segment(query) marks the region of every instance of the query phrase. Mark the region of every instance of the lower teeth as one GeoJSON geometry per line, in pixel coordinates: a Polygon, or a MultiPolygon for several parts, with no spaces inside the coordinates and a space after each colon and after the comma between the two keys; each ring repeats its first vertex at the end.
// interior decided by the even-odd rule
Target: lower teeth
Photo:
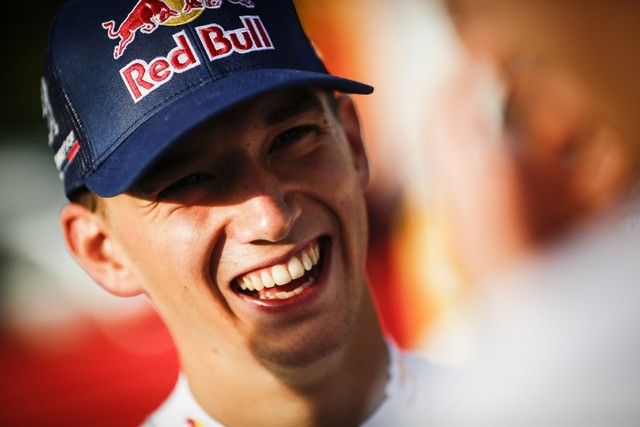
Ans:
{"type": "Polygon", "coordinates": [[[293,290],[289,292],[278,292],[274,294],[271,293],[265,294],[260,293],[259,298],[262,300],[269,300],[278,299],[282,300],[290,298],[301,293],[310,286],[313,281],[312,277],[308,282],[293,290]]]}

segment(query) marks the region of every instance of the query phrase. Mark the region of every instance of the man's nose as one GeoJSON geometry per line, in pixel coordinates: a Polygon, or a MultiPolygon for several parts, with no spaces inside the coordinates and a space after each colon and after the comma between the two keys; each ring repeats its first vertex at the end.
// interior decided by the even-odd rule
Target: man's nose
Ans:
{"type": "Polygon", "coordinates": [[[293,194],[288,194],[275,185],[270,188],[264,188],[259,192],[245,199],[238,207],[232,220],[232,232],[236,240],[242,243],[247,243],[263,241],[268,242],[277,242],[287,238],[296,220],[301,215],[301,207],[296,201],[293,194]]]}

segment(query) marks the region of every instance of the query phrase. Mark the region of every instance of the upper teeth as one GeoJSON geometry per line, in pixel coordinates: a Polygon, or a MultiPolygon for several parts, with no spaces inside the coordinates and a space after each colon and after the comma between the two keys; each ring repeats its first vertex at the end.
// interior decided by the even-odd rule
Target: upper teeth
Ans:
{"type": "Polygon", "coordinates": [[[306,271],[310,271],[319,262],[319,249],[317,243],[314,243],[295,256],[291,258],[285,263],[275,265],[259,271],[255,271],[238,279],[238,283],[241,289],[252,291],[260,291],[266,288],[271,288],[275,286],[281,286],[301,277],[305,274],[306,271]]]}

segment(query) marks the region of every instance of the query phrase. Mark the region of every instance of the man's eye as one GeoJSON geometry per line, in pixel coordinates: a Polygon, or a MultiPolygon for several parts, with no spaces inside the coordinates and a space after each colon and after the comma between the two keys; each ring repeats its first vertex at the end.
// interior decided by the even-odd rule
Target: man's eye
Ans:
{"type": "Polygon", "coordinates": [[[160,192],[160,198],[165,198],[177,195],[177,194],[192,190],[193,189],[200,188],[200,184],[205,183],[213,178],[207,174],[195,174],[189,175],[174,182],[169,185],[160,192]]]}
{"type": "Polygon", "coordinates": [[[185,187],[197,184],[201,182],[210,178],[206,175],[202,174],[193,174],[179,180],[170,186],[173,187],[185,187]]]}
{"type": "Polygon", "coordinates": [[[316,127],[309,125],[304,126],[300,126],[289,129],[283,132],[277,136],[273,142],[271,147],[271,151],[277,150],[281,148],[284,148],[304,139],[305,137],[315,135],[316,133],[316,127]]]}

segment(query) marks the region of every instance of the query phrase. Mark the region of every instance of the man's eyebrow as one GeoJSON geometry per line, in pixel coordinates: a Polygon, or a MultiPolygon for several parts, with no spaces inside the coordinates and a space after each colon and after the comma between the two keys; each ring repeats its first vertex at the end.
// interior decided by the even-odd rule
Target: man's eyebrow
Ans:
{"type": "Polygon", "coordinates": [[[294,97],[287,97],[286,101],[282,102],[266,115],[264,121],[267,126],[271,126],[276,125],[296,116],[311,112],[323,114],[324,112],[324,108],[319,98],[313,93],[309,91],[303,91],[301,92],[296,92],[294,97]]]}

